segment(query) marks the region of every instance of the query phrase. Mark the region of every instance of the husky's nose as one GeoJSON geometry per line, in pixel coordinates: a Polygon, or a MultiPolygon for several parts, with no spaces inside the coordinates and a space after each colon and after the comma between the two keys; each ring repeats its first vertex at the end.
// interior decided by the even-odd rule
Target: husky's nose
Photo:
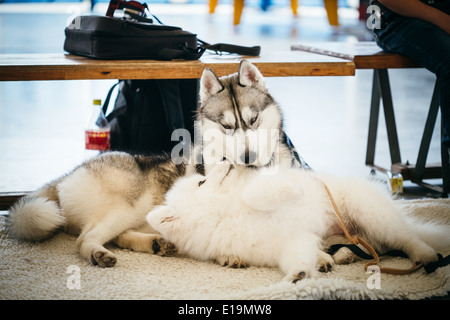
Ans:
{"type": "Polygon", "coordinates": [[[242,155],[241,153],[241,158],[240,156],[242,162],[247,165],[254,163],[256,159],[256,154],[255,152],[246,150],[242,155]]]}

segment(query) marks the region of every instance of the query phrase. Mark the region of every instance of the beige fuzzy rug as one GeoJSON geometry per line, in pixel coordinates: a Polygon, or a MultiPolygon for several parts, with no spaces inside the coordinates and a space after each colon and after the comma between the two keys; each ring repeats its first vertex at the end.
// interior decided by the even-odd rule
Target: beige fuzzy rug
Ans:
{"type": "MultiPolygon", "coordinates": [[[[336,266],[334,270],[314,280],[303,280],[293,284],[282,281],[284,275],[276,269],[251,267],[246,269],[231,269],[207,262],[201,262],[183,257],[162,257],[113,248],[118,257],[118,262],[115,267],[107,269],[92,266],[80,258],[76,250],[75,237],[61,233],[49,240],[41,243],[32,243],[14,240],[7,236],[5,229],[5,216],[0,216],[0,299],[195,299],[371,299],[420,299],[446,295],[450,290],[450,266],[438,269],[428,276],[423,269],[406,276],[387,275],[383,274],[366,273],[363,268],[364,262],[359,262],[349,265],[336,266]]],[[[404,201],[418,215],[450,224],[450,199],[418,200],[404,201]]],[[[410,267],[410,261],[402,258],[382,257],[383,266],[401,267],[410,267]]],[[[443,256],[450,254],[450,249],[443,253],[443,256]]]]}

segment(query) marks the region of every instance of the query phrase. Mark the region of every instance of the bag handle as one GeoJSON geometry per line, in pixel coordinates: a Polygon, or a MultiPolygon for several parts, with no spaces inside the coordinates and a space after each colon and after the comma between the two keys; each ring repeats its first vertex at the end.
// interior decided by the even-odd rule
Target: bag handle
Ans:
{"type": "Polygon", "coordinates": [[[221,43],[211,45],[199,39],[198,40],[199,46],[195,49],[188,47],[186,43],[181,49],[177,49],[165,48],[158,52],[158,56],[162,59],[167,60],[175,59],[198,60],[203,54],[206,50],[210,50],[215,51],[216,54],[222,54],[223,52],[232,53],[251,56],[258,56],[260,53],[260,46],[256,46],[250,47],[221,43]]]}
{"type": "Polygon", "coordinates": [[[219,43],[215,44],[212,45],[206,42],[199,39],[198,40],[200,46],[206,50],[210,50],[214,51],[218,54],[221,54],[223,52],[234,53],[243,55],[254,56],[258,56],[260,55],[261,47],[259,46],[247,47],[249,46],[241,46],[223,43],[219,43]]]}
{"type": "Polygon", "coordinates": [[[107,119],[109,121],[110,121],[111,115],[114,112],[112,111],[107,117],[106,114],[109,104],[112,93],[115,88],[120,82],[120,81],[116,83],[110,88],[110,89],[107,95],[103,105],[102,108],[103,113],[107,119]]]}

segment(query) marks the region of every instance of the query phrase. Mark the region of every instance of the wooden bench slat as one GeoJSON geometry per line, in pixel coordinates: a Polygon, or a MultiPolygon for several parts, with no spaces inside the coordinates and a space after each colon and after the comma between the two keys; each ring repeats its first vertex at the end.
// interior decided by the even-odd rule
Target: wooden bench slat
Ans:
{"type": "Polygon", "coordinates": [[[222,56],[206,54],[199,60],[178,60],[168,61],[146,60],[97,60],[69,54],[0,54],[0,81],[61,80],[104,79],[179,79],[200,78],[205,67],[211,67],[219,77],[221,76],[237,72],[240,60],[246,58],[256,65],[264,76],[269,77],[304,76],[352,76],[356,72],[354,63],[343,59],[303,52],[296,52],[289,51],[280,53],[271,53],[266,56],[256,57],[251,57],[232,55],[222,55],[222,56]]]}

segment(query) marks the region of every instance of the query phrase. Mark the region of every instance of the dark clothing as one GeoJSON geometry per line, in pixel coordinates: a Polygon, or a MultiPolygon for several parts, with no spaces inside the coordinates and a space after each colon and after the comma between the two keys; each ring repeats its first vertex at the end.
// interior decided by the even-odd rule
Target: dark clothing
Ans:
{"type": "MultiPolygon", "coordinates": [[[[374,29],[374,34],[376,42],[383,50],[395,53],[406,55],[419,64],[436,74],[440,88],[440,106],[444,129],[443,143],[450,149],[450,35],[438,27],[428,22],[415,18],[406,17],[395,13],[375,0],[372,0],[371,4],[379,6],[381,15],[381,24],[379,29],[374,29]]],[[[450,0],[435,0],[433,1],[422,1],[424,2],[450,15],[450,0]]]]}
{"type": "MultiPolygon", "coordinates": [[[[380,9],[381,19],[378,29],[373,29],[376,42],[383,50],[408,56],[418,64],[436,74],[439,87],[439,100],[441,113],[443,134],[442,135],[442,172],[444,193],[449,192],[450,188],[450,35],[440,28],[435,25],[420,19],[403,16],[396,13],[381,4],[376,0],[372,0],[371,4],[379,6],[380,9]]],[[[450,0],[423,0],[423,2],[450,15],[450,0]]]]}

